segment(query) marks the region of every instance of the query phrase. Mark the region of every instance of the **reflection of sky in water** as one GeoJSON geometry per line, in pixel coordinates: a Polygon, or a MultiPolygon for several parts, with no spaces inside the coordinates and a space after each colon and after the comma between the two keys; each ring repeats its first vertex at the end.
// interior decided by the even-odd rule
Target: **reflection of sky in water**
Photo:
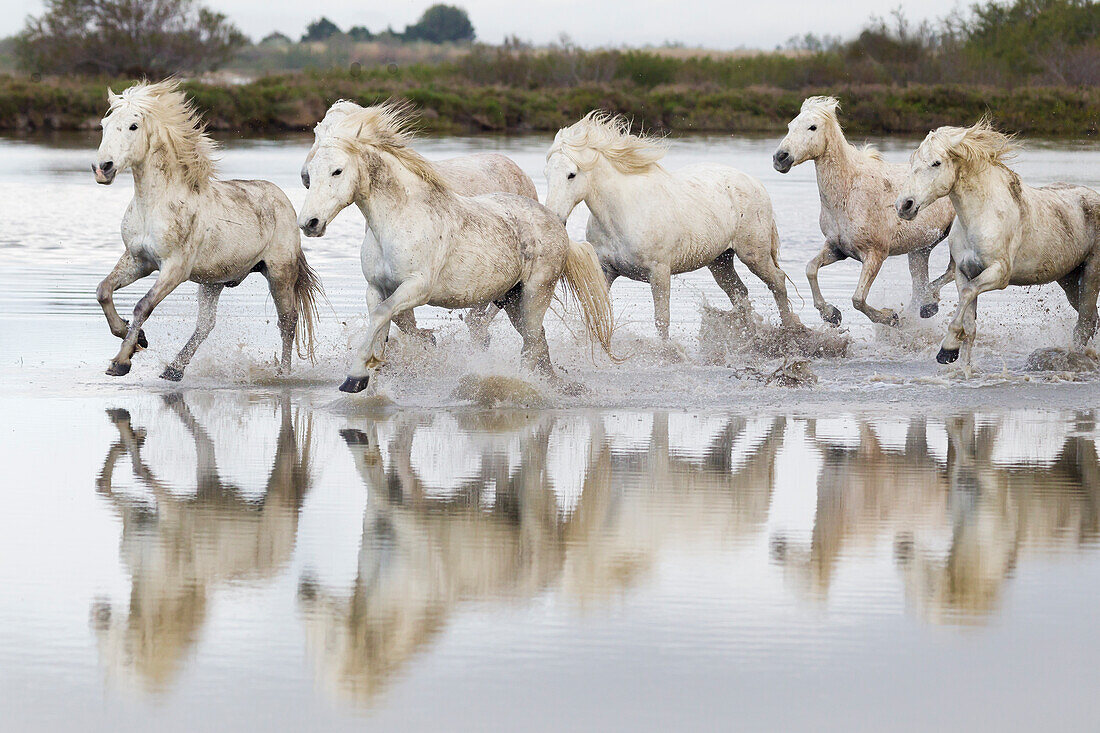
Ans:
{"type": "Polygon", "coordinates": [[[888,710],[904,712],[913,729],[970,717],[1030,726],[1036,701],[1058,698],[1057,715],[1070,729],[1088,720],[1099,642],[1085,609],[1097,603],[1100,482],[1094,414],[1041,412],[791,416],[629,412],[396,412],[384,417],[345,417],[296,397],[224,391],[189,391],[180,398],[136,394],[115,399],[3,398],[0,409],[17,418],[19,430],[0,449],[10,478],[0,542],[1,685],[21,693],[0,706],[17,727],[84,718],[96,726],[133,725],[147,712],[200,723],[263,711],[275,729],[314,725],[389,727],[475,728],[475,720],[544,720],[533,727],[602,728],[624,719],[650,730],[671,722],[706,727],[736,714],[746,727],[859,727],[888,710]],[[1026,661],[1038,656],[1059,662],[1040,674],[1026,661]]]}

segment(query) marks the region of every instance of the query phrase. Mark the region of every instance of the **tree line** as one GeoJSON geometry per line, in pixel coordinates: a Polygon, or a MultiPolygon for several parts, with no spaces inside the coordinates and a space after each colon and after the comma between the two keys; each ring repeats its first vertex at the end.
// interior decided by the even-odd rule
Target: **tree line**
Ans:
{"type": "MultiPolygon", "coordinates": [[[[15,38],[14,53],[20,68],[31,73],[161,77],[182,72],[206,72],[226,66],[251,41],[227,17],[190,0],[45,0],[45,13],[28,19],[25,29],[15,38]]],[[[419,41],[437,43],[473,41],[476,35],[465,9],[439,4],[429,7],[418,21],[399,33],[390,28],[376,35],[363,26],[354,26],[345,34],[328,18],[320,18],[309,25],[301,39],[303,43],[347,38],[354,41],[390,39],[402,42],[419,41]]],[[[260,43],[291,42],[281,33],[272,33],[260,43]]]]}
{"type": "MultiPolygon", "coordinates": [[[[793,39],[776,53],[687,55],[624,49],[584,50],[564,41],[541,49],[513,40],[496,47],[472,43],[467,51],[418,70],[417,74],[454,84],[504,85],[531,89],[621,82],[649,90],[666,84],[716,89],[767,86],[788,89],[823,88],[840,85],[966,84],[980,86],[1088,86],[1100,83],[1100,3],[1096,0],[987,0],[934,22],[911,23],[900,10],[885,18],[873,18],[856,37],[848,40],[810,35],[793,39]]],[[[172,73],[209,71],[239,60],[249,41],[226,17],[188,0],[47,0],[44,14],[30,20],[16,41],[16,56],[23,70],[40,73],[159,77],[172,73]]],[[[273,34],[251,50],[274,44],[288,44],[306,66],[350,66],[352,51],[317,55],[309,49],[317,44],[330,49],[350,48],[349,42],[384,40],[438,43],[471,41],[476,35],[465,11],[454,6],[434,5],[401,33],[390,29],[375,33],[360,25],[343,30],[325,17],[311,23],[297,45],[289,37],[273,34]]]]}

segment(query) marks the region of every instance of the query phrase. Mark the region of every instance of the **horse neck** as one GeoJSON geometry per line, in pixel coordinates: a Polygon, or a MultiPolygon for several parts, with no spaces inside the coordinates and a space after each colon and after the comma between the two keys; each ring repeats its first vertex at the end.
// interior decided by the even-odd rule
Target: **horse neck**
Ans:
{"type": "Polygon", "coordinates": [[[815,169],[820,196],[831,208],[839,205],[851,188],[852,180],[856,173],[856,149],[848,142],[839,126],[834,123],[829,125],[825,152],[815,160],[815,169]]]}
{"type": "Polygon", "coordinates": [[[383,164],[382,169],[367,186],[361,185],[354,201],[363,214],[369,226],[376,236],[382,236],[394,226],[413,217],[436,217],[444,211],[449,210],[454,198],[453,191],[441,191],[410,171],[388,154],[379,154],[383,164]]]}
{"type": "Polygon", "coordinates": [[[960,171],[956,181],[949,194],[949,198],[954,208],[957,217],[964,228],[969,228],[971,222],[976,221],[988,211],[993,203],[998,200],[1011,198],[1009,191],[1016,174],[1000,165],[987,165],[977,169],[960,171]]]}
{"type": "Polygon", "coordinates": [[[141,162],[132,166],[135,189],[135,198],[153,203],[164,202],[175,199],[165,196],[166,192],[182,187],[187,188],[184,169],[168,152],[167,148],[161,145],[151,145],[149,151],[141,162]]]}
{"type": "Polygon", "coordinates": [[[604,227],[606,231],[615,232],[626,222],[634,220],[637,209],[641,204],[647,207],[654,205],[653,197],[654,191],[662,186],[669,174],[658,165],[643,173],[623,173],[601,158],[593,172],[591,188],[585,201],[591,213],[604,227]]]}

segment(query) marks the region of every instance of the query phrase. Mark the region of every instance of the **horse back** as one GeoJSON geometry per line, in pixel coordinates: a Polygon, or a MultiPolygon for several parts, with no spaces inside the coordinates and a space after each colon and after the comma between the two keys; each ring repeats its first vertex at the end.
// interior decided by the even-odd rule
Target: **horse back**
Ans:
{"type": "Polygon", "coordinates": [[[493,193],[511,193],[537,200],[537,192],[531,179],[516,163],[506,156],[495,153],[479,153],[449,159],[435,163],[437,169],[457,193],[464,196],[475,196],[493,193]]]}

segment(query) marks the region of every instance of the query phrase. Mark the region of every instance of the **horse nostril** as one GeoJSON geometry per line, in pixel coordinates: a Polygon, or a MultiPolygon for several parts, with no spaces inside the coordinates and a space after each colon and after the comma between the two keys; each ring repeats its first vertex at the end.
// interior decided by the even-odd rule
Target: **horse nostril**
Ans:
{"type": "Polygon", "coordinates": [[[114,167],[113,161],[108,160],[102,163],[100,167],[104,173],[108,172],[114,167]]]}
{"type": "Polygon", "coordinates": [[[780,161],[781,162],[785,160],[789,157],[789,152],[780,150],[776,152],[774,157],[776,161],[780,161]]]}
{"type": "Polygon", "coordinates": [[[307,227],[310,229],[316,229],[319,224],[319,218],[311,218],[307,223],[307,227]]]}
{"type": "Polygon", "coordinates": [[[901,209],[904,211],[908,211],[912,209],[915,203],[914,199],[910,198],[906,198],[902,203],[901,209]]]}

